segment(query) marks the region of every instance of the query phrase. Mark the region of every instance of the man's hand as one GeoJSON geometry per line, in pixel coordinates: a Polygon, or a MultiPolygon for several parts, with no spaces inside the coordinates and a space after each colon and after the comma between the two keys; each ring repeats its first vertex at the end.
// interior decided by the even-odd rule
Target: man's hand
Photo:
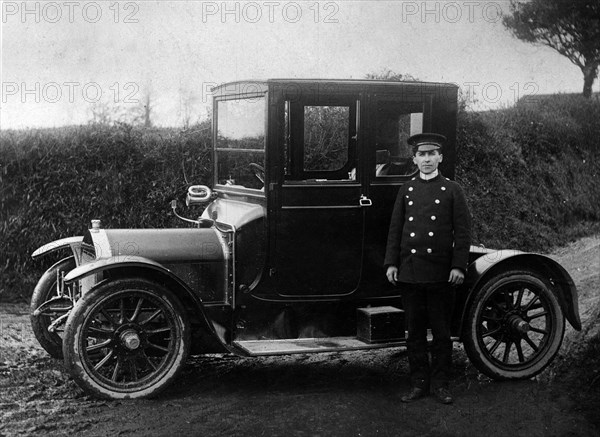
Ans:
{"type": "Polygon", "coordinates": [[[398,267],[394,266],[389,266],[387,270],[386,274],[388,281],[394,285],[397,285],[398,277],[398,267]]]}
{"type": "MultiPolygon", "coordinates": [[[[457,268],[453,268],[450,273],[448,282],[452,285],[454,286],[461,285],[464,281],[464,274],[462,270],[457,268]]],[[[389,268],[388,271],[389,273],[389,268]]]]}

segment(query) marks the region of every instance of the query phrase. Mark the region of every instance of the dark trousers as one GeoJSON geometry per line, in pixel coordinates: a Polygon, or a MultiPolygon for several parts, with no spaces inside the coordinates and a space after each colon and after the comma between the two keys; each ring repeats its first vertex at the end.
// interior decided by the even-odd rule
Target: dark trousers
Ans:
{"type": "Polygon", "coordinates": [[[426,389],[431,388],[447,387],[449,382],[452,363],[452,344],[450,330],[455,297],[455,289],[447,283],[438,283],[416,284],[403,283],[401,288],[406,324],[408,330],[407,349],[409,361],[411,382],[413,386],[426,389]],[[432,329],[433,341],[431,347],[431,366],[428,358],[427,331],[428,327],[432,329]]]}

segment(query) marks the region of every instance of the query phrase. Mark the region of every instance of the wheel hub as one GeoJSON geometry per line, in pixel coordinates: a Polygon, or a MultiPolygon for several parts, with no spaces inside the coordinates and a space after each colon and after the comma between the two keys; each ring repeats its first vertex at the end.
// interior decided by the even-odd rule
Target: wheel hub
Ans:
{"type": "Polygon", "coordinates": [[[526,322],[523,318],[518,315],[511,315],[508,320],[508,324],[512,332],[517,334],[524,335],[530,331],[531,327],[528,322],[526,322]]]}
{"type": "Polygon", "coordinates": [[[133,351],[140,347],[141,341],[140,337],[136,331],[132,329],[128,329],[121,333],[120,338],[121,343],[125,346],[128,350],[133,351]]]}

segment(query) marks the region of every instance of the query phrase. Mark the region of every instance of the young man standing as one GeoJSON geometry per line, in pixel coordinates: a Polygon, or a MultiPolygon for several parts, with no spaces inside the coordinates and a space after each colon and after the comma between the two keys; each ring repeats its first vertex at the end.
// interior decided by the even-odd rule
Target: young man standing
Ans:
{"type": "Polygon", "coordinates": [[[452,346],[450,327],[455,295],[455,287],[463,283],[468,261],[470,242],[470,215],[463,191],[458,184],[442,176],[437,169],[443,158],[443,145],[446,138],[440,134],[423,133],[409,137],[408,142],[413,148],[413,160],[419,170],[419,174],[400,188],[392,214],[385,257],[386,275],[391,284],[400,284],[408,331],[407,344],[412,390],[401,398],[403,402],[410,402],[425,396],[430,389],[440,402],[447,404],[454,402],[448,388],[452,361],[452,346]],[[433,339],[431,351],[432,360],[430,365],[427,350],[427,327],[432,329],[433,339]]]}

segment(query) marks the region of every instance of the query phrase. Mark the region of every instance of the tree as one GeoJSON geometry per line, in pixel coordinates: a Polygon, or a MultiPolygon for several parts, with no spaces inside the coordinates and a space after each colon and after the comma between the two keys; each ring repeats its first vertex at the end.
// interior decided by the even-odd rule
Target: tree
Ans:
{"type": "Polygon", "coordinates": [[[547,45],[566,57],[581,69],[584,77],[583,94],[587,99],[591,96],[593,83],[597,77],[600,63],[600,0],[532,0],[526,3],[515,0],[511,0],[510,7],[510,15],[503,16],[503,24],[517,38],[528,42],[547,45]]]}

